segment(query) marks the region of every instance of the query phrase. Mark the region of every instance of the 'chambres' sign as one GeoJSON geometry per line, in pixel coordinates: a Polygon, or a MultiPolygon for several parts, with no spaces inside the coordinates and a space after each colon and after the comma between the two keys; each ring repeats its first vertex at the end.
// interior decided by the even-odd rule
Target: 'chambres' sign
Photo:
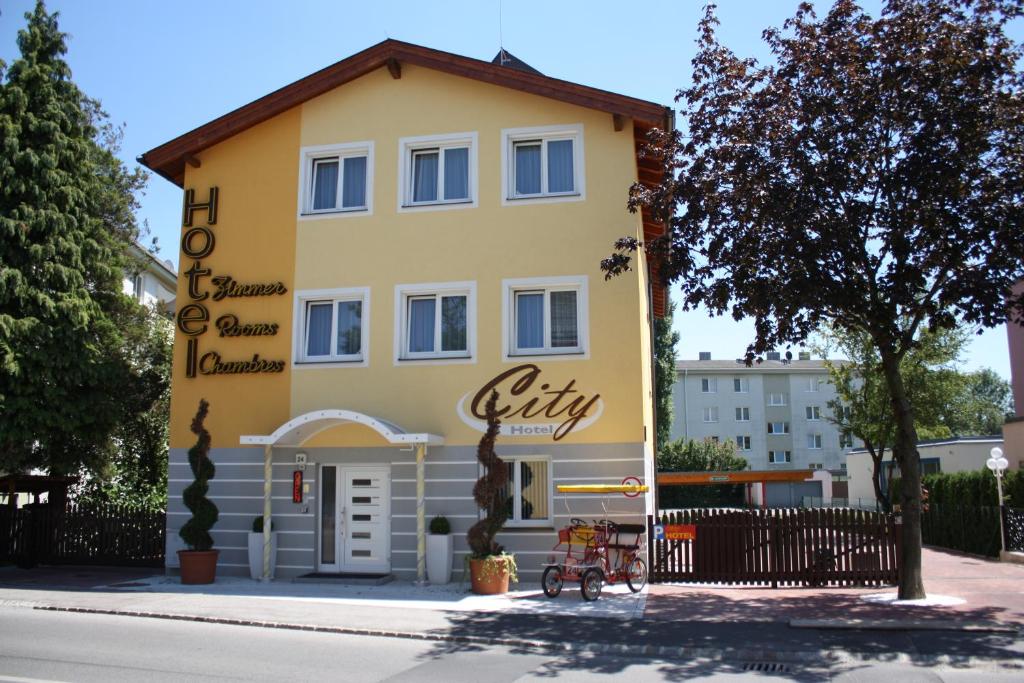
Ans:
{"type": "Polygon", "coordinates": [[[524,364],[507,370],[486,383],[477,391],[468,393],[457,403],[457,412],[463,422],[477,431],[485,432],[487,427],[485,405],[493,389],[500,395],[497,410],[501,422],[500,433],[505,436],[528,436],[549,435],[557,442],[573,432],[583,430],[598,420],[603,411],[604,405],[599,394],[588,395],[576,388],[576,379],[571,379],[562,386],[554,386],[541,378],[541,370],[536,364],[524,364]]]}
{"type": "MultiPolygon", "coordinates": [[[[246,297],[280,296],[289,292],[282,282],[256,283],[238,282],[229,274],[214,275],[211,268],[203,266],[202,260],[213,253],[217,238],[211,227],[217,223],[218,187],[211,187],[207,202],[196,202],[194,189],[185,190],[183,217],[183,227],[187,228],[181,240],[182,256],[192,259],[191,267],[183,272],[187,280],[187,295],[189,302],[179,308],[176,318],[177,327],[187,337],[186,354],[186,377],[193,378],[199,375],[274,373],[283,371],[286,361],[262,359],[257,352],[251,358],[236,360],[225,360],[217,350],[200,354],[200,338],[208,331],[211,318],[209,303],[226,301],[246,297]],[[193,226],[196,211],[206,211],[207,226],[193,226]],[[213,291],[204,287],[204,278],[208,278],[213,291]]],[[[257,321],[242,321],[235,313],[225,313],[216,318],[214,325],[221,338],[276,336],[279,327],[277,323],[257,321]]]]}

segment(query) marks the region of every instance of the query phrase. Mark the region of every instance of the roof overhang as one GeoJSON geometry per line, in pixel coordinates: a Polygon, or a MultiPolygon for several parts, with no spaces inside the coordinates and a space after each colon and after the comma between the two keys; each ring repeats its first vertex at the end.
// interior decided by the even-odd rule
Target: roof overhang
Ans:
{"type": "Polygon", "coordinates": [[[388,68],[395,78],[400,78],[402,63],[408,63],[610,113],[614,116],[632,118],[644,128],[658,127],[666,129],[673,125],[674,115],[671,109],[659,104],[508,67],[399,41],[388,39],[256,100],[155,148],[141,155],[137,161],[179,186],[183,186],[185,163],[198,163],[197,153],[305,102],[377,69],[388,68]]]}
{"type": "Polygon", "coordinates": [[[298,447],[320,432],[344,424],[360,424],[374,430],[392,444],[409,445],[421,444],[428,445],[442,445],[444,441],[443,437],[427,433],[408,433],[392,423],[354,411],[335,409],[313,411],[296,417],[282,425],[269,435],[244,435],[239,438],[242,445],[287,446],[298,447]]]}

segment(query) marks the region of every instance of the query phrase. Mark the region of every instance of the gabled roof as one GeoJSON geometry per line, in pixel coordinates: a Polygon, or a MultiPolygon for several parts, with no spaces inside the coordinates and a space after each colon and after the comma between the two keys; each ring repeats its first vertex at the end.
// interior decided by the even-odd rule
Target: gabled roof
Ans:
{"type": "Polygon", "coordinates": [[[401,78],[401,64],[408,63],[529,93],[633,119],[644,129],[656,126],[663,129],[672,127],[672,110],[659,104],[545,76],[534,71],[527,71],[514,64],[505,66],[394,40],[388,39],[241,107],[147,152],[138,158],[139,162],[179,186],[183,186],[185,163],[197,163],[196,154],[292,108],[379,68],[388,68],[394,78],[401,78]]]}

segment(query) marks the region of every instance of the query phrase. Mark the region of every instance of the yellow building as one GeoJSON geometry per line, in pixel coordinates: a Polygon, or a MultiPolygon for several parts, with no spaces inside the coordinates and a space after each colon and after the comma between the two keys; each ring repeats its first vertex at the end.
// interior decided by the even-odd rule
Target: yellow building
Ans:
{"type": "MultiPolygon", "coordinates": [[[[626,210],[627,189],[636,181],[657,181],[655,168],[637,154],[648,129],[671,127],[671,111],[660,105],[546,77],[513,59],[481,61],[388,40],[240,108],[142,155],[142,163],[184,189],[169,472],[168,563],[181,546],[176,532],[188,517],[179,495],[191,479],[186,452],[195,440],[188,427],[201,397],[210,401],[211,457],[218,470],[209,490],[221,516],[213,531],[222,573],[246,572],[246,533],[263,509],[265,454],[269,465],[279,577],[320,571],[390,573],[407,580],[423,573],[423,522],[440,513],[452,521],[457,571],[467,550],[464,533],[479,516],[471,491],[479,473],[475,449],[484,429],[483,402],[492,388],[498,390],[503,423],[497,449],[512,473],[512,518],[498,539],[517,555],[523,579],[535,580],[561,526],[571,517],[604,517],[601,498],[559,495],[557,484],[654,482],[650,317],[664,310],[664,289],[651,286],[645,263],[628,275],[605,281],[599,266],[617,238],[657,231],[655,222],[626,210]]],[[[652,507],[649,497],[605,499],[608,512],[635,522],[652,507]]]]}

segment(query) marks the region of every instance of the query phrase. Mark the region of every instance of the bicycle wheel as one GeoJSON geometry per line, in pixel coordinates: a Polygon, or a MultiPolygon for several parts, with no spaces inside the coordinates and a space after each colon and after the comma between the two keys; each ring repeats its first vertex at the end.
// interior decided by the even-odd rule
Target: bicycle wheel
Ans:
{"type": "Polygon", "coordinates": [[[581,590],[582,596],[585,601],[595,601],[600,595],[603,583],[603,578],[600,570],[596,568],[591,568],[585,571],[581,579],[581,590]]]}
{"type": "Polygon", "coordinates": [[[635,593],[643,589],[647,582],[648,578],[648,573],[646,564],[640,557],[634,557],[627,566],[626,573],[626,581],[630,590],[635,593]]]}
{"type": "Polygon", "coordinates": [[[559,595],[563,587],[563,577],[560,567],[556,566],[550,566],[544,569],[542,576],[542,588],[545,595],[549,598],[554,598],[559,595]]]}

